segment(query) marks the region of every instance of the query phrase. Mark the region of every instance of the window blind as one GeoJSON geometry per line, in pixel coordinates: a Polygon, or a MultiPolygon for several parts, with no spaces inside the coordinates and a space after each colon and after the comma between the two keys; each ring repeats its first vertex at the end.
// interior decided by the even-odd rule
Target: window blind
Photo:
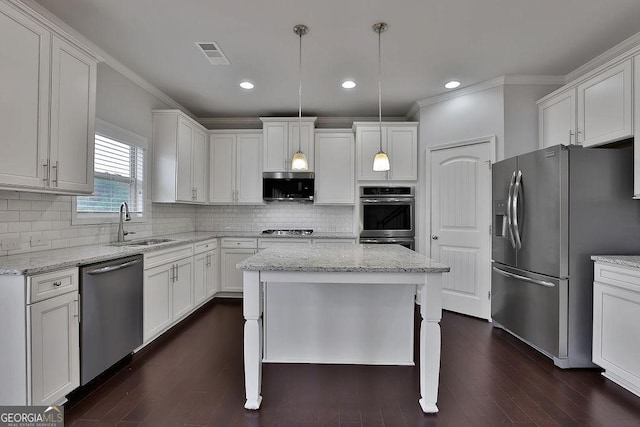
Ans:
{"type": "Polygon", "coordinates": [[[144,149],[97,134],[95,138],[94,171],[94,195],[77,197],[77,211],[87,213],[91,212],[100,213],[106,213],[119,212],[119,208],[122,202],[127,202],[131,212],[142,213],[144,208],[143,177],[144,149]]]}

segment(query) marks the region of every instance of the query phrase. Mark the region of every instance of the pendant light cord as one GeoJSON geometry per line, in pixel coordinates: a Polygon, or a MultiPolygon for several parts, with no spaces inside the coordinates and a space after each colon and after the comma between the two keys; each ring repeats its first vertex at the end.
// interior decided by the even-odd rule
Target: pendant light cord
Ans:
{"type": "Polygon", "coordinates": [[[301,120],[302,106],[301,102],[302,92],[302,37],[303,33],[300,31],[299,38],[299,97],[299,150],[297,151],[301,152],[301,120]]]}
{"type": "Polygon", "coordinates": [[[377,33],[378,31],[378,92],[379,122],[379,149],[382,153],[382,126],[381,103],[381,71],[382,67],[381,62],[381,36],[382,28],[378,28],[377,33]]]}

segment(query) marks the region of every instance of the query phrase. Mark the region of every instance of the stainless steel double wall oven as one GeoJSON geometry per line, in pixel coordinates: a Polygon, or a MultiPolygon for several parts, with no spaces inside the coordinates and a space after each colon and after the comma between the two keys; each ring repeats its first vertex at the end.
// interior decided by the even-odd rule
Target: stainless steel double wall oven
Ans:
{"type": "Polygon", "coordinates": [[[399,244],[411,249],[415,249],[415,200],[414,187],[375,187],[365,186],[360,188],[360,243],[373,244],[399,244]]]}

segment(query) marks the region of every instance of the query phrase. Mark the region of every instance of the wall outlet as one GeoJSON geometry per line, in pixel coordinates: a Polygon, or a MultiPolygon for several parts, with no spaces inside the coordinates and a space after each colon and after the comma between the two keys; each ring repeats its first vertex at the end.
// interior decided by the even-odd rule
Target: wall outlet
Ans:
{"type": "Polygon", "coordinates": [[[13,250],[17,250],[21,249],[21,243],[22,243],[20,238],[4,238],[6,239],[2,239],[2,250],[5,251],[13,250]]]}
{"type": "Polygon", "coordinates": [[[47,241],[44,239],[40,237],[31,237],[31,247],[46,246],[47,246],[47,241]]]}

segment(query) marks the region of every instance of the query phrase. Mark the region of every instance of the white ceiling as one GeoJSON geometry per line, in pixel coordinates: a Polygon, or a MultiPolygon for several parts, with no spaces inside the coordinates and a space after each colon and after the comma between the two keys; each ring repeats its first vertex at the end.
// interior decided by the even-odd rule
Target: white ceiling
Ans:
{"type": "Polygon", "coordinates": [[[377,36],[370,27],[376,22],[385,21],[390,26],[382,36],[383,76],[383,116],[404,116],[415,101],[446,92],[442,84],[455,78],[466,86],[503,75],[565,75],[640,30],[640,0],[268,0],[36,0],[42,5],[122,63],[146,79],[199,117],[236,117],[270,115],[297,115],[298,75],[298,38],[292,31],[294,24],[305,23],[311,30],[303,38],[303,114],[324,116],[377,116],[377,36]],[[231,62],[231,66],[212,66],[194,45],[196,41],[216,41],[231,62]],[[237,86],[242,79],[250,79],[257,87],[251,91],[244,91],[237,86]],[[358,83],[357,89],[343,90],[339,84],[349,77],[358,83]]]}

